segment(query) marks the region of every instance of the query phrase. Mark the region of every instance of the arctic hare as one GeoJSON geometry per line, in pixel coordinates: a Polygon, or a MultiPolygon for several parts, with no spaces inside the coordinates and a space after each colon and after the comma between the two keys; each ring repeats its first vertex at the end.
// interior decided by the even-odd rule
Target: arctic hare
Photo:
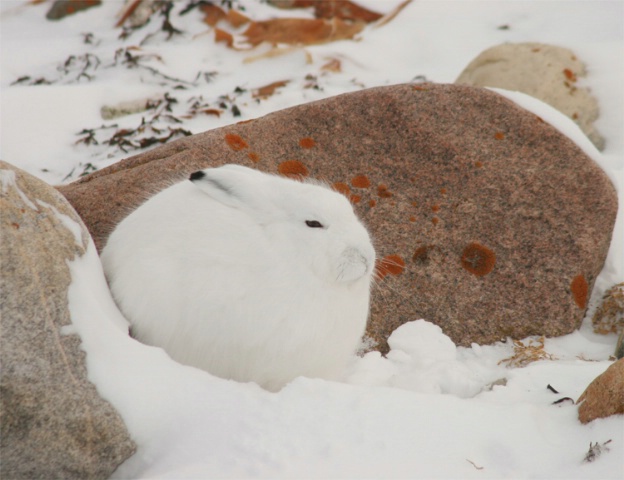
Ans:
{"type": "Polygon", "coordinates": [[[344,196],[321,184],[292,180],[232,164],[193,173],[190,179],[169,187],[152,197],[123,220],[112,233],[101,255],[104,268],[114,298],[130,322],[133,336],[147,344],[162,347],[174,359],[181,363],[198,367],[218,376],[239,381],[253,381],[269,390],[277,390],[297,376],[335,378],[355,351],[364,331],[368,315],[371,279],[375,264],[375,253],[368,232],[356,216],[350,203],[344,196]]]}

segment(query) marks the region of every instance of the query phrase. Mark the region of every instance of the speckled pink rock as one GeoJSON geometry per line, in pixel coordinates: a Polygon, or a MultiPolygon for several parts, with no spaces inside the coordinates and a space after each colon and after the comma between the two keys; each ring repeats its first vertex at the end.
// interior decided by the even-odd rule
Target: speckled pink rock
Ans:
{"type": "Polygon", "coordinates": [[[424,318],[437,324],[458,344],[490,343],[506,337],[521,338],[530,335],[557,336],[577,329],[586,310],[588,295],[606,257],[617,210],[616,190],[601,169],[569,139],[537,117],[499,95],[484,89],[459,85],[411,84],[369,89],[287,109],[256,119],[198,134],[132,157],[60,189],[80,214],[101,248],[113,226],[149,195],[196,170],[233,161],[269,172],[302,173],[328,181],[349,195],[374,237],[380,260],[380,279],[374,291],[368,333],[383,351],[387,350],[386,339],[392,331],[407,321],[424,318]]]}
{"type": "Polygon", "coordinates": [[[624,359],[620,359],[614,363],[604,372],[592,381],[576,402],[580,405],[578,411],[579,420],[584,424],[588,423],[597,418],[605,418],[614,415],[620,415],[624,414],[624,359]]]}

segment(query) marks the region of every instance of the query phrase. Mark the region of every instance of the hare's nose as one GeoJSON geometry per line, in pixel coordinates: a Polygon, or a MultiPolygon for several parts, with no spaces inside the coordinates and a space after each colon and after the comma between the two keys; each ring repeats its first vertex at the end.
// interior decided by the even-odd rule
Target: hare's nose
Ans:
{"type": "Polygon", "coordinates": [[[349,282],[354,281],[364,276],[372,267],[367,257],[359,250],[353,247],[347,247],[343,252],[341,256],[341,261],[338,270],[337,280],[341,282],[349,282]]]}

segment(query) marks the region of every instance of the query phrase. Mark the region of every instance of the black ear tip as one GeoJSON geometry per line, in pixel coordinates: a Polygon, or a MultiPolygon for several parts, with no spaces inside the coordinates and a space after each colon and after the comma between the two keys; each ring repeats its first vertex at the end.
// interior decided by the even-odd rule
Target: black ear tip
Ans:
{"type": "Polygon", "coordinates": [[[194,181],[202,179],[206,174],[202,171],[201,170],[192,173],[189,178],[189,180],[194,181]]]}

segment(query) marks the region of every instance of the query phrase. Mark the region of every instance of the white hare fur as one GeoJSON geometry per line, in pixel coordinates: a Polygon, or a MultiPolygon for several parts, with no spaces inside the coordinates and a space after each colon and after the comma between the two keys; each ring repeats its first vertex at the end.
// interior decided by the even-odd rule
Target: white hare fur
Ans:
{"type": "Polygon", "coordinates": [[[269,390],[276,391],[297,376],[336,378],[356,349],[364,331],[368,315],[371,278],[375,263],[375,252],[367,231],[357,218],[349,201],[340,194],[323,185],[295,181],[236,165],[227,165],[194,173],[190,179],[172,186],[155,195],[124,219],[111,234],[101,256],[105,272],[114,298],[130,322],[133,336],[147,344],[162,347],[174,359],[181,363],[198,367],[218,376],[239,381],[253,381],[269,390]]]}

